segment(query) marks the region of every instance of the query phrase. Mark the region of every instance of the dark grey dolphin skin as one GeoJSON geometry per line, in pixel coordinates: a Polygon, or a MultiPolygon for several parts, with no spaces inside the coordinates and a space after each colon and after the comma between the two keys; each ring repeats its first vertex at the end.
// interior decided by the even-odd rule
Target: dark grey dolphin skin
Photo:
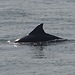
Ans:
{"type": "Polygon", "coordinates": [[[29,33],[30,34],[22,38],[15,41],[15,43],[26,42],[43,42],[48,41],[51,40],[49,41],[55,40],[59,40],[64,39],[53,35],[52,35],[45,33],[45,31],[43,29],[43,23],[42,23],[36,27],[33,31],[29,33]]]}

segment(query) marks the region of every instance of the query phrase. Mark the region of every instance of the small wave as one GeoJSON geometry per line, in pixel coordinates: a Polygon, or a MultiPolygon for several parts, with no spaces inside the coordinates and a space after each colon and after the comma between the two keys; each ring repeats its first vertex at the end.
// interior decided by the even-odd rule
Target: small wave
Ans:
{"type": "Polygon", "coordinates": [[[0,39],[0,43],[6,43],[8,41],[5,39],[0,39]]]}

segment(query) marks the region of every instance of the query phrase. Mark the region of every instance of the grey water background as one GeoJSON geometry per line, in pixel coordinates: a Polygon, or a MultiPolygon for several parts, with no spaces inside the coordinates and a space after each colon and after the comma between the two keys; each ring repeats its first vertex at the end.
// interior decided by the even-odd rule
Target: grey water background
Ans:
{"type": "Polygon", "coordinates": [[[41,45],[32,45],[28,44],[22,45],[17,45],[13,44],[14,40],[23,36],[24,36],[33,30],[38,24],[43,23],[44,23],[44,29],[47,33],[61,37],[67,39],[71,39],[75,40],[75,0],[0,0],[0,75],[75,75],[75,41],[69,42],[64,42],[52,43],[45,45],[39,46],[41,45]],[[8,41],[11,41],[11,43],[6,42],[8,41]]]}

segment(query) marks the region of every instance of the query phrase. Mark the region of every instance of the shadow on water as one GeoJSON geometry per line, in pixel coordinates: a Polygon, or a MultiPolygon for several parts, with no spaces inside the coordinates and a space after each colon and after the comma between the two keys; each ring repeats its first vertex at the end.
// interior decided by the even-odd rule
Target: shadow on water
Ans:
{"type": "Polygon", "coordinates": [[[14,44],[14,47],[22,46],[24,46],[22,47],[27,46],[29,50],[30,50],[32,54],[32,58],[38,59],[37,58],[39,59],[46,58],[44,51],[43,51],[46,45],[45,46],[45,42],[37,42],[33,43],[29,42],[27,43],[22,43],[14,44]]]}
{"type": "Polygon", "coordinates": [[[32,48],[33,58],[37,59],[38,58],[39,59],[46,58],[44,51],[43,52],[44,46],[34,46],[36,47],[33,46],[32,48]]]}
{"type": "Polygon", "coordinates": [[[45,58],[47,58],[47,57],[44,52],[45,48],[45,47],[49,46],[53,46],[66,44],[71,43],[75,43],[75,40],[62,40],[58,41],[54,41],[40,42],[34,42],[22,43],[13,44],[17,46],[15,47],[22,46],[20,45],[25,46],[26,46],[30,49],[32,54],[32,58],[38,59],[36,58],[40,59],[45,58]]]}

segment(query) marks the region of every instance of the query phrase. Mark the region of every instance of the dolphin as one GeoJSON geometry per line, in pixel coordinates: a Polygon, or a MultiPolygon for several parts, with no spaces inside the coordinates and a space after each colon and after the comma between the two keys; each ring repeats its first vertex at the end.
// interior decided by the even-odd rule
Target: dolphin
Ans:
{"type": "Polygon", "coordinates": [[[16,40],[15,39],[15,43],[28,42],[43,42],[48,41],[59,40],[64,39],[50,34],[48,34],[46,33],[43,28],[43,23],[41,23],[41,24],[37,26],[37,27],[26,36],[20,39],[16,40]]]}

